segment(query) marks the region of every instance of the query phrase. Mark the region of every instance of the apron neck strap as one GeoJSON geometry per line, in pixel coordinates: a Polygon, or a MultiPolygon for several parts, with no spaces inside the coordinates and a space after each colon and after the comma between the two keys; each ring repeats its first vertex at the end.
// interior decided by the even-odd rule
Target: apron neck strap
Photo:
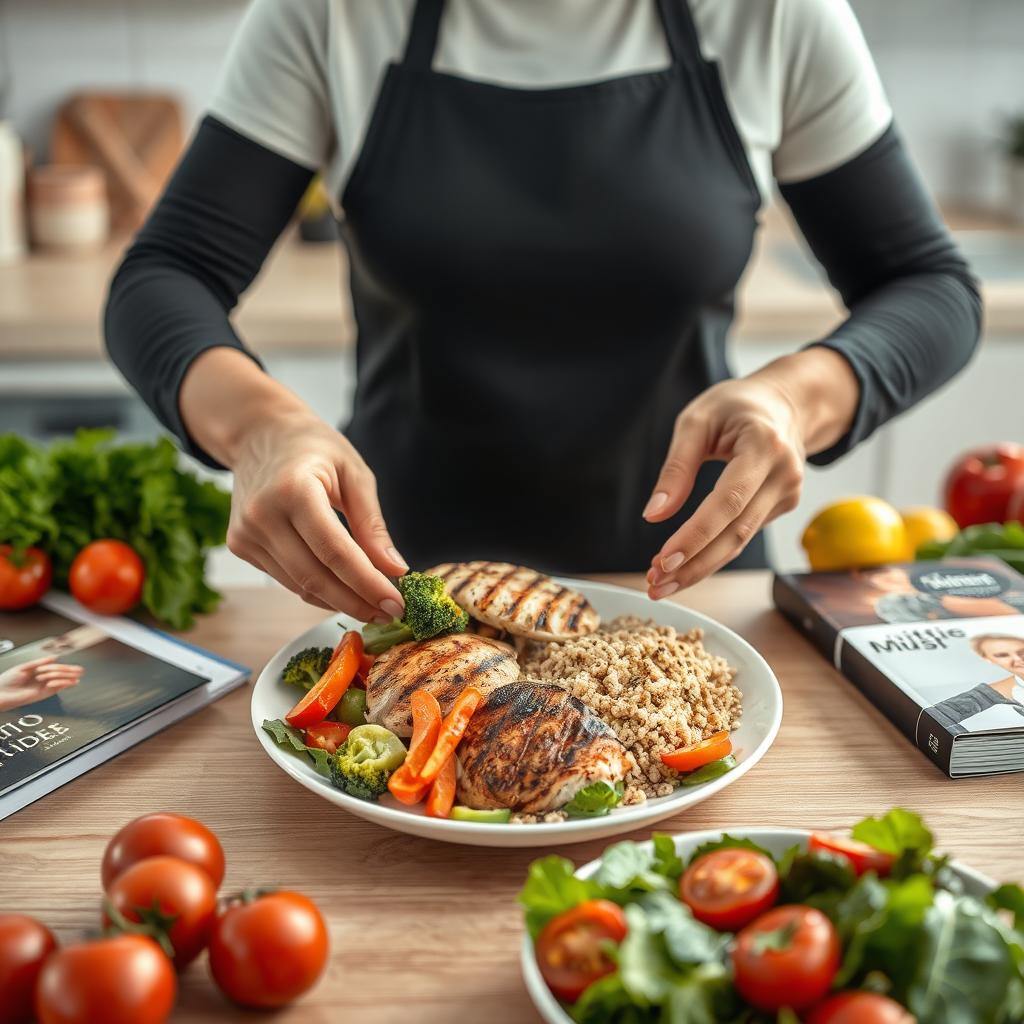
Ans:
{"type": "Polygon", "coordinates": [[[418,69],[429,70],[431,66],[438,36],[440,22],[445,0],[417,0],[414,10],[403,60],[405,65],[418,69]]]}
{"type": "Polygon", "coordinates": [[[693,19],[689,0],[657,0],[659,11],[673,61],[689,67],[697,67],[701,59],[699,37],[693,19]]]}

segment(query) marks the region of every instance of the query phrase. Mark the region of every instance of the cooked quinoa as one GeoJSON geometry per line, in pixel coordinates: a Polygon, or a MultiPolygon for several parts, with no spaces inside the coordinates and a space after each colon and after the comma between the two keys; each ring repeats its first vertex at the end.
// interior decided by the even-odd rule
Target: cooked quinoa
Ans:
{"type": "Polygon", "coordinates": [[[638,803],[647,798],[672,793],[679,775],[662,764],[659,756],[696,742],[720,730],[731,730],[738,725],[741,713],[741,694],[733,682],[735,672],[726,660],[704,650],[701,629],[679,634],[674,628],[633,617],[616,618],[594,633],[568,641],[532,645],[521,654],[522,677],[561,684],[609,724],[636,760],[637,767],[628,777],[625,803],[638,803]]]}

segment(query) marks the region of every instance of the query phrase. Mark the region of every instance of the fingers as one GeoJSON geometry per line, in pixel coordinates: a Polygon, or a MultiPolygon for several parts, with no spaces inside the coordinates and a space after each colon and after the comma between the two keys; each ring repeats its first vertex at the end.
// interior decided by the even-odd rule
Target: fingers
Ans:
{"type": "MultiPolygon", "coordinates": [[[[382,613],[389,618],[403,615],[404,606],[401,596],[394,584],[376,567],[343,526],[330,503],[326,492],[316,484],[306,492],[306,500],[300,501],[292,513],[291,520],[299,536],[320,565],[318,579],[326,571],[356,594],[370,613],[359,617],[366,619],[382,613]]],[[[271,546],[271,553],[277,557],[276,550],[271,546]]],[[[318,588],[312,591],[323,596],[318,588]]]]}
{"type": "Polygon", "coordinates": [[[661,522],[677,513],[690,493],[701,465],[709,456],[710,446],[710,428],[703,416],[685,411],[677,418],[670,447],[657,482],[648,503],[643,512],[643,517],[650,522],[661,522]]]}
{"type": "Polygon", "coordinates": [[[402,575],[409,571],[409,566],[395,547],[387,529],[379,502],[375,477],[364,463],[345,470],[340,505],[356,542],[374,566],[388,576],[402,575]]]}
{"type": "MultiPolygon", "coordinates": [[[[657,561],[648,574],[649,594],[653,599],[660,599],[692,585],[723,567],[735,558],[762,527],[780,515],[795,508],[799,498],[799,481],[784,464],[776,467],[742,510],[716,537],[699,549],[692,558],[686,559],[667,572],[662,567],[666,560],[657,561]]],[[[690,524],[686,524],[666,543],[666,548],[674,544],[676,537],[690,524]]]]}
{"type": "Polygon", "coordinates": [[[269,560],[282,574],[286,573],[294,585],[288,587],[311,603],[317,603],[332,610],[338,610],[362,621],[377,619],[390,620],[391,616],[386,615],[378,608],[371,605],[335,576],[314,556],[306,542],[290,524],[284,524],[269,552],[269,560]]]}
{"type": "Polygon", "coordinates": [[[39,682],[48,685],[70,679],[77,680],[82,675],[84,670],[83,666],[69,664],[65,665],[55,664],[37,669],[34,674],[34,679],[39,682]]]}
{"type": "Polygon", "coordinates": [[[33,671],[43,666],[56,662],[57,655],[50,655],[22,663],[16,667],[21,671],[33,671]]]}
{"type": "Polygon", "coordinates": [[[744,452],[728,462],[711,493],[706,496],[692,516],[669,538],[652,561],[654,569],[665,575],[674,574],[686,562],[694,559],[730,527],[738,530],[750,517],[744,515],[769,473],[770,464],[754,452],[744,452]]]}

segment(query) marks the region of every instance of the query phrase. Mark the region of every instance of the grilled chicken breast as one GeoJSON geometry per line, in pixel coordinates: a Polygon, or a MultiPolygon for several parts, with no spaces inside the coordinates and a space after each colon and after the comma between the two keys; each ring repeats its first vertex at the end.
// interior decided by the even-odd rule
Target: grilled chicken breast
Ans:
{"type": "Polygon", "coordinates": [[[507,685],[493,691],[475,713],[457,750],[462,769],[458,784],[458,802],[477,809],[505,808],[528,813],[541,813],[561,808],[583,787],[600,779],[615,784],[634,767],[633,759],[611,728],[583,703],[558,685],[528,681],[507,685]]]}
{"type": "Polygon", "coordinates": [[[427,571],[445,579],[447,591],[473,618],[516,635],[539,640],[566,640],[592,632],[600,625],[600,616],[583,595],[556,582],[544,574],[524,567],[498,562],[473,561],[465,563],[444,563],[427,571]]]}
{"type": "Polygon", "coordinates": [[[518,661],[512,648],[496,640],[465,633],[459,633],[423,641],[402,643],[387,650],[374,661],[367,678],[367,722],[383,725],[399,736],[412,736],[410,697],[419,687],[428,690],[437,698],[443,714],[447,714],[466,684],[474,684],[485,695],[517,678],[519,673],[518,661]]]}

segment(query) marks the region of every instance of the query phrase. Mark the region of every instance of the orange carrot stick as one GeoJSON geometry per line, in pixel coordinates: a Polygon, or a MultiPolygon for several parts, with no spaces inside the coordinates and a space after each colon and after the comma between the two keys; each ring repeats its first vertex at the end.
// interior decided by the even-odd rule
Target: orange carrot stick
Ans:
{"type": "Polygon", "coordinates": [[[403,763],[390,777],[388,783],[389,790],[400,802],[411,805],[423,799],[429,789],[429,784],[419,780],[417,774],[429,757],[435,747],[442,723],[441,709],[435,696],[428,691],[421,689],[414,692],[410,699],[413,721],[413,734],[408,755],[403,763]]]}
{"type": "Polygon", "coordinates": [[[464,734],[473,714],[483,699],[482,691],[471,685],[465,688],[454,703],[452,710],[443,722],[433,751],[417,777],[419,781],[431,783],[437,778],[448,759],[453,755],[458,744],[464,734]]]}
{"type": "Polygon", "coordinates": [[[322,722],[338,703],[354,679],[362,652],[362,638],[358,632],[352,631],[345,634],[336,654],[321,678],[285,716],[285,720],[294,727],[304,729],[322,722]]]}
{"type": "Polygon", "coordinates": [[[449,818],[454,803],[456,790],[456,762],[455,755],[451,754],[448,758],[431,786],[425,809],[427,815],[439,818],[449,818]]]}

